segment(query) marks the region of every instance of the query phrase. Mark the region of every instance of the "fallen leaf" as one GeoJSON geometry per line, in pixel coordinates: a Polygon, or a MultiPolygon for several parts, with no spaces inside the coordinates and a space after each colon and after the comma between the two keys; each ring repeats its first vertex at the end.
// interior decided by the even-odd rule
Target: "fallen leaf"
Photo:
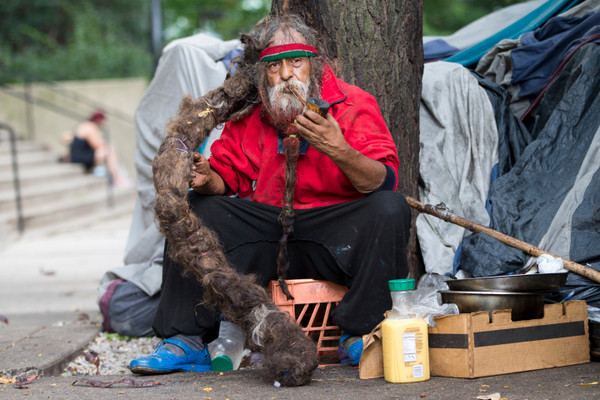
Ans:
{"type": "Polygon", "coordinates": [[[0,384],[10,384],[15,382],[16,380],[16,378],[8,378],[7,376],[3,376],[1,377],[0,378],[0,384]]]}
{"type": "Polygon", "coordinates": [[[39,270],[42,275],[48,276],[52,276],[56,274],[56,271],[50,270],[46,270],[42,267],[40,267],[39,270]]]}
{"type": "Polygon", "coordinates": [[[495,393],[491,394],[483,396],[478,396],[477,399],[480,400],[500,400],[501,396],[500,397],[500,393],[495,393]]]}
{"type": "Polygon", "coordinates": [[[208,392],[212,391],[212,388],[208,387],[202,389],[206,392],[208,392]]]}
{"type": "Polygon", "coordinates": [[[27,385],[31,383],[37,379],[38,378],[37,374],[29,377],[19,377],[19,376],[15,378],[14,387],[18,389],[30,389],[27,385]]]}
{"type": "Polygon", "coordinates": [[[590,385],[597,385],[600,383],[596,382],[592,382],[588,383],[580,383],[579,385],[585,386],[590,385]]]}

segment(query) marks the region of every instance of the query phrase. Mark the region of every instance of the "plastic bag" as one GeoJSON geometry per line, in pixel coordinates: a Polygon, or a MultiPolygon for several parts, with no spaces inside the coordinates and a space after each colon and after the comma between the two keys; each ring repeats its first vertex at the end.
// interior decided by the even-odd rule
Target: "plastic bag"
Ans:
{"type": "Polygon", "coordinates": [[[422,276],[415,290],[409,291],[392,291],[393,308],[390,313],[388,318],[393,319],[400,319],[423,318],[429,326],[435,326],[434,317],[439,315],[458,314],[459,310],[456,304],[442,304],[438,290],[449,290],[448,286],[445,282],[445,278],[441,275],[428,273],[422,276]]]}

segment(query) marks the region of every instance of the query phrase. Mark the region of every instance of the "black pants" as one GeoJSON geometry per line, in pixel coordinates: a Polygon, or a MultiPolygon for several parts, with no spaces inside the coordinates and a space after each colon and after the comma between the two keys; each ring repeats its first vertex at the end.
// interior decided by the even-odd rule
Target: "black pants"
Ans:
{"type": "MultiPolygon", "coordinates": [[[[348,292],[333,313],[333,321],[347,333],[358,335],[369,333],[383,318],[384,312],[390,309],[392,305],[387,280],[408,277],[406,250],[410,225],[410,209],[402,195],[391,191],[380,191],[362,199],[334,205],[297,211],[293,234],[289,237],[288,250],[290,264],[287,279],[311,278],[328,280],[349,287],[348,292]]],[[[245,200],[219,196],[203,196],[189,191],[189,201],[192,209],[220,238],[231,266],[241,273],[254,273],[259,284],[266,286],[270,280],[277,279],[277,266],[278,242],[282,235],[281,227],[278,222],[279,208],[245,200]]],[[[203,336],[208,342],[214,336],[219,312],[204,307],[201,303],[204,289],[192,276],[181,276],[181,266],[169,258],[167,242],[164,261],[161,300],[152,326],[159,337],[169,337],[178,334],[203,336]]]]}

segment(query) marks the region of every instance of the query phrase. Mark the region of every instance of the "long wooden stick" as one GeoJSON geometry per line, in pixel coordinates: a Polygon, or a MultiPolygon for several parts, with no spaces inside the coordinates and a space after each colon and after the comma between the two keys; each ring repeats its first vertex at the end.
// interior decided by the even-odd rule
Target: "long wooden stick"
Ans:
{"type": "Polygon", "coordinates": [[[565,269],[583,276],[600,283],[600,272],[591,268],[557,256],[532,245],[502,233],[453,214],[449,210],[442,206],[433,206],[429,204],[424,204],[413,198],[406,196],[406,200],[410,206],[418,211],[432,215],[443,220],[460,226],[476,233],[483,233],[496,239],[507,245],[520,250],[535,257],[546,254],[556,258],[561,258],[565,269]]]}

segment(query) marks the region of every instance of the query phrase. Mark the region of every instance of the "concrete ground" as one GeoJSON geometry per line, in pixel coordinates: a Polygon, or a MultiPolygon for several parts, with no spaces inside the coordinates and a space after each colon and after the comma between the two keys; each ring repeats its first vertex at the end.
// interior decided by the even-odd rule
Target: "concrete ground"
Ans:
{"type": "Polygon", "coordinates": [[[134,377],[138,383],[148,379],[161,385],[135,388],[119,380],[133,376],[97,376],[77,377],[59,376],[66,363],[83,349],[101,329],[96,300],[98,282],[106,269],[121,264],[130,221],[129,216],[94,224],[84,229],[45,234],[27,234],[17,241],[3,242],[0,251],[0,314],[8,319],[9,325],[0,321],[0,398],[5,399],[146,399],[311,399],[315,398],[330,399],[557,399],[571,400],[600,398],[600,362],[594,362],[573,366],[473,379],[432,377],[429,381],[411,384],[391,384],[382,379],[359,380],[357,368],[337,365],[320,367],[316,370],[310,385],[297,388],[277,388],[256,370],[200,373],[181,373],[149,377],[134,377]],[[23,372],[42,376],[19,389],[3,375],[23,372]],[[92,387],[86,379],[93,379],[114,384],[109,388],[92,387]]]}

